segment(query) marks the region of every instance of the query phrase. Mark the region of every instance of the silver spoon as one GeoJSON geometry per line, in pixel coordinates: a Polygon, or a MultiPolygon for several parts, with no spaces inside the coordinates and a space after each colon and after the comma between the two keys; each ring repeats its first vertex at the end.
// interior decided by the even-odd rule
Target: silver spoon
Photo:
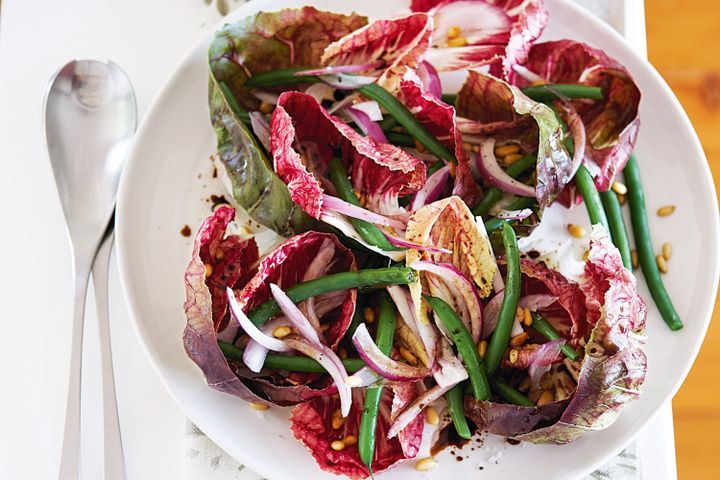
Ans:
{"type": "MultiPolygon", "coordinates": [[[[112,62],[84,60],[68,62],[50,81],[44,101],[44,125],[48,150],[65,218],[73,256],[74,280],[74,303],[70,367],[65,426],[59,473],[60,480],[79,479],[80,470],[80,444],[82,344],[85,303],[90,271],[114,211],[119,179],[137,123],[136,102],[131,84],[120,68],[112,62]]],[[[107,326],[107,315],[99,315],[103,378],[103,413],[105,420],[105,479],[125,478],[115,396],[109,347],[109,332],[107,326]]],[[[102,303],[107,301],[107,277],[101,265],[95,265],[95,287],[102,303]]]]}

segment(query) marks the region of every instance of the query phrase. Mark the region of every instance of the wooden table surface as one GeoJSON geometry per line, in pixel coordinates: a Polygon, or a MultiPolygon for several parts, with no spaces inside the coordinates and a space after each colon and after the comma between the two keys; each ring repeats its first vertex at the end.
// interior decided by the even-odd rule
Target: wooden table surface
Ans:
{"type": "MultiPolygon", "coordinates": [[[[699,134],[715,180],[716,189],[720,190],[720,46],[720,2],[703,0],[646,0],[648,46],[650,60],[676,93],[699,134]]],[[[720,448],[713,437],[720,431],[720,381],[720,302],[716,302],[713,320],[698,359],[687,380],[673,401],[679,480],[687,480],[720,478],[720,448]]]]}

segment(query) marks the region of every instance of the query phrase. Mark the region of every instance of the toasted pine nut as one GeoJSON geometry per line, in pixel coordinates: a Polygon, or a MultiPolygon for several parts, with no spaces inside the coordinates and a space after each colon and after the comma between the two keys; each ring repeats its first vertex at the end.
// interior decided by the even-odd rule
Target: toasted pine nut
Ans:
{"type": "Polygon", "coordinates": [[[512,154],[519,153],[520,149],[519,145],[515,144],[507,144],[495,147],[494,152],[496,157],[504,157],[512,154]]]}
{"type": "Polygon", "coordinates": [[[632,248],[631,253],[631,257],[632,265],[634,269],[637,269],[639,264],[638,254],[636,250],[632,248]]]}
{"type": "Polygon", "coordinates": [[[573,237],[578,238],[582,238],[586,236],[586,229],[578,225],[572,224],[568,224],[568,228],[567,226],[568,231],[573,237]]]}
{"type": "Polygon", "coordinates": [[[414,141],[415,147],[420,153],[424,153],[427,151],[424,145],[417,140],[414,141]]]}
{"type": "Polygon", "coordinates": [[[517,362],[519,354],[519,351],[513,348],[513,349],[510,350],[509,355],[509,361],[511,364],[515,364],[517,362]]]}
{"type": "Polygon", "coordinates": [[[515,316],[518,320],[522,320],[524,317],[524,311],[522,307],[518,306],[516,310],[516,314],[515,316]]]}
{"type": "Polygon", "coordinates": [[[259,402],[250,402],[250,407],[255,410],[262,411],[266,410],[270,407],[267,404],[259,402]]]}
{"type": "Polygon", "coordinates": [[[478,153],[479,152],[481,148],[480,145],[473,145],[472,148],[471,148],[474,153],[478,153]]]}
{"type": "Polygon", "coordinates": [[[484,357],[486,353],[488,344],[487,340],[483,340],[478,343],[477,348],[478,353],[481,358],[485,358],[484,357]]]}
{"type": "Polygon", "coordinates": [[[531,384],[531,380],[530,376],[526,376],[521,382],[518,387],[518,389],[522,392],[527,392],[530,388],[531,384]]]}
{"type": "Polygon", "coordinates": [[[341,440],[332,441],[330,445],[332,449],[336,451],[340,451],[344,449],[346,445],[341,440]]]}
{"type": "Polygon", "coordinates": [[[370,307],[364,307],[363,312],[363,317],[366,323],[374,323],[375,319],[375,311],[370,307]]]}
{"type": "Polygon", "coordinates": [[[510,345],[514,347],[518,347],[522,345],[528,340],[529,336],[528,332],[523,332],[511,338],[510,343],[510,345]]]}
{"type": "Polygon", "coordinates": [[[208,263],[204,264],[205,276],[207,278],[211,276],[213,272],[213,268],[211,264],[206,264],[208,263]]]}
{"type": "Polygon", "coordinates": [[[215,258],[216,260],[220,260],[224,259],[225,255],[224,250],[218,249],[215,253],[215,258]]]}
{"type": "Polygon", "coordinates": [[[417,461],[415,465],[415,469],[419,471],[428,471],[434,469],[438,466],[438,462],[432,457],[427,457],[417,461]]]}
{"type": "Polygon", "coordinates": [[[332,412],[331,421],[332,428],[336,430],[341,428],[344,424],[346,419],[342,417],[342,414],[340,409],[338,409],[332,412]]]}
{"type": "Polygon", "coordinates": [[[661,217],[665,217],[670,215],[675,212],[676,207],[673,205],[668,205],[662,207],[657,210],[657,215],[661,217]]]}
{"type": "Polygon", "coordinates": [[[533,322],[533,318],[531,312],[529,308],[524,308],[524,313],[523,322],[525,326],[531,326],[533,322]]]}
{"type": "Polygon", "coordinates": [[[612,189],[619,195],[626,195],[627,193],[627,187],[622,183],[618,182],[614,182],[612,185],[612,189]]]}
{"type": "Polygon", "coordinates": [[[447,36],[449,38],[455,38],[459,36],[461,32],[461,28],[458,26],[451,26],[448,31],[447,36]]]}
{"type": "Polygon", "coordinates": [[[618,200],[621,206],[624,205],[625,205],[627,199],[626,195],[622,195],[618,194],[618,200]]]}
{"type": "Polygon", "coordinates": [[[346,349],[341,347],[338,351],[338,357],[341,359],[347,359],[348,355],[346,349]]]}
{"type": "Polygon", "coordinates": [[[662,255],[657,255],[656,257],[656,261],[658,268],[659,269],[661,273],[666,273],[668,272],[668,268],[667,263],[665,259],[662,255]]]}
{"type": "Polygon", "coordinates": [[[553,393],[549,390],[544,390],[543,392],[538,399],[536,403],[537,406],[541,406],[550,403],[554,401],[554,397],[553,393]]]}
{"type": "Polygon", "coordinates": [[[417,364],[417,359],[413,353],[409,350],[406,348],[402,346],[399,347],[399,352],[401,356],[408,364],[415,365],[417,364]]]}
{"type": "Polygon", "coordinates": [[[272,112],[274,105],[270,103],[266,102],[261,102],[259,109],[262,113],[266,114],[272,112]]]}
{"type": "Polygon", "coordinates": [[[672,254],[672,246],[669,242],[665,242],[662,246],[662,256],[663,256],[665,260],[669,260],[672,254]]]}
{"type": "Polygon", "coordinates": [[[292,333],[292,331],[291,327],[287,326],[279,326],[273,330],[272,335],[276,338],[283,338],[291,333],[292,333]]]}
{"type": "Polygon", "coordinates": [[[467,46],[468,42],[466,38],[462,36],[459,36],[455,38],[448,39],[448,43],[447,41],[449,47],[460,47],[467,46]]]}
{"type": "Polygon", "coordinates": [[[425,410],[425,418],[427,423],[434,426],[439,424],[439,416],[436,409],[432,406],[428,406],[425,410]]]}
{"type": "Polygon", "coordinates": [[[511,165],[523,157],[524,156],[518,153],[514,153],[516,154],[511,154],[506,156],[503,158],[503,162],[507,165],[511,165]]]}
{"type": "Polygon", "coordinates": [[[330,324],[321,324],[320,328],[323,333],[324,333],[330,328],[330,324]]]}
{"type": "Polygon", "coordinates": [[[347,446],[351,446],[357,444],[357,437],[354,435],[348,435],[342,440],[345,445],[347,446]]]}

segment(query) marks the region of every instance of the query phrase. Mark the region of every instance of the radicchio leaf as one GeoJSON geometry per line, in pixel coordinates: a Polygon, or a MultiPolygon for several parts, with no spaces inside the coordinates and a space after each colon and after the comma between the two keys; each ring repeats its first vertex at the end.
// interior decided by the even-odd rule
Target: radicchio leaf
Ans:
{"type": "Polygon", "coordinates": [[[473,68],[483,65],[492,64],[491,69],[492,73],[498,76],[511,71],[512,65],[526,61],[528,50],[534,41],[539,37],[548,21],[548,15],[541,0],[413,0],[410,7],[414,11],[428,11],[434,18],[433,48],[428,51],[428,60],[439,70],[453,70],[473,68]],[[452,46],[453,39],[464,38],[464,46],[452,46]],[[459,38],[447,34],[459,26],[459,38]]]}
{"type": "Polygon", "coordinates": [[[571,158],[562,142],[563,130],[553,111],[547,106],[529,99],[517,88],[497,78],[477,72],[471,71],[465,83],[458,94],[456,105],[458,113],[465,120],[459,120],[461,130],[466,133],[491,136],[497,139],[517,141],[530,151],[536,152],[537,162],[536,170],[537,176],[536,193],[540,206],[547,206],[570,181],[574,172],[571,158]]]}
{"type": "MultiPolygon", "coordinates": [[[[570,102],[582,119],[585,126],[587,140],[585,152],[585,161],[594,176],[598,189],[604,191],[610,188],[617,173],[623,169],[634,147],[640,124],[638,110],[641,94],[629,73],[621,64],[601,51],[583,43],[570,40],[561,40],[536,44],[530,50],[525,67],[552,83],[578,83],[586,85],[602,87],[604,99],[595,101],[575,100],[570,102]]],[[[523,80],[518,77],[517,82],[522,86],[523,80]]]]}
{"type": "MultiPolygon", "coordinates": [[[[339,429],[334,429],[332,425],[334,412],[340,408],[340,401],[331,396],[319,397],[295,407],[291,415],[291,428],[295,437],[306,446],[315,459],[321,469],[339,475],[343,475],[351,479],[365,479],[371,474],[360,458],[357,445],[350,445],[339,451],[333,450],[330,445],[334,440],[341,440],[350,435],[358,437],[364,402],[363,391],[353,390],[353,403],[349,415],[339,429]]],[[[393,439],[386,439],[387,433],[394,418],[416,395],[412,384],[399,384],[391,388],[385,387],[381,399],[376,429],[376,445],[372,465],[373,473],[377,474],[407,460],[417,454],[422,437],[423,425],[423,416],[419,415],[393,439]]]]}
{"type": "Polygon", "coordinates": [[[407,67],[414,68],[420,63],[430,45],[433,26],[431,17],[424,13],[412,13],[401,17],[390,19],[379,19],[328,46],[323,53],[322,60],[324,65],[368,64],[378,61],[382,61],[382,66],[375,71],[381,75],[377,82],[389,90],[394,90],[399,78],[407,67]]]}
{"type": "Polygon", "coordinates": [[[399,196],[415,193],[424,185],[426,172],[424,164],[398,147],[359,134],[341,120],[329,114],[312,96],[298,92],[286,92],[281,95],[271,121],[271,148],[277,174],[286,182],[292,199],[314,218],[319,218],[323,212],[323,195],[326,190],[334,194],[334,188],[328,178],[328,165],[333,156],[339,156],[348,167],[353,185],[356,191],[364,196],[366,208],[381,214],[395,214],[401,212],[398,201],[399,196]]]}

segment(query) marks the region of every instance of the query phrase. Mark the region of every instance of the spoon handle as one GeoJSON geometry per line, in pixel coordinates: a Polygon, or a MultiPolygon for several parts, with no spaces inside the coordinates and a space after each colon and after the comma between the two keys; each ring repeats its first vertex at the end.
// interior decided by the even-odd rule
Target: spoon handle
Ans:
{"type": "Polygon", "coordinates": [[[82,349],[85,306],[91,263],[94,251],[90,249],[74,250],[73,261],[74,277],[73,286],[74,290],[73,319],[69,378],[64,431],[58,479],[63,480],[78,480],[80,471],[80,447],[81,401],[82,349]]]}
{"type": "Polygon", "coordinates": [[[92,269],[97,314],[102,374],[104,450],[104,467],[106,480],[123,480],[127,478],[125,466],[121,433],[118,415],[111,349],[108,301],[108,270],[114,235],[111,224],[103,240],[95,258],[92,269]]]}

